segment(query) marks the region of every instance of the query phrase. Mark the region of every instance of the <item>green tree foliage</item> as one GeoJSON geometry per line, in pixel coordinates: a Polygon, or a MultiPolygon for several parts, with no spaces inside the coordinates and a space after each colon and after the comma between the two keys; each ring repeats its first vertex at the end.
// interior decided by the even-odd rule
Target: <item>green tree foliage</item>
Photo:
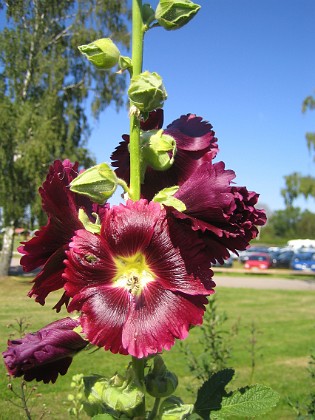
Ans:
{"type": "MultiPolygon", "coordinates": [[[[306,198],[311,197],[315,198],[315,178],[311,176],[306,176],[301,174],[297,172],[292,173],[292,174],[285,176],[285,188],[281,192],[282,195],[287,206],[292,206],[295,199],[301,195],[306,198]]],[[[302,112],[306,112],[315,109],[315,96],[309,96],[303,101],[302,108],[302,112]]],[[[315,160],[315,132],[306,133],[307,146],[310,152],[314,154],[314,162],[315,160]]]]}
{"type": "Polygon", "coordinates": [[[6,11],[7,22],[0,35],[0,168],[0,205],[5,225],[18,223],[27,209],[32,223],[36,220],[43,223],[40,202],[37,191],[45,176],[49,165],[56,158],[77,160],[84,166],[91,166],[93,159],[85,146],[89,133],[87,102],[91,106],[93,114],[98,117],[101,111],[112,102],[119,108],[123,103],[123,93],[125,89],[125,81],[124,76],[94,69],[80,54],[77,47],[101,37],[110,37],[119,45],[125,47],[129,46],[129,35],[127,25],[129,14],[126,1],[102,0],[10,0],[1,5],[6,11]]]}
{"type": "Polygon", "coordinates": [[[296,208],[291,206],[283,210],[276,211],[269,217],[267,226],[262,229],[260,238],[262,242],[279,244],[283,244],[292,239],[306,239],[314,237],[315,227],[315,214],[307,210],[302,212],[300,208],[296,208]]]}

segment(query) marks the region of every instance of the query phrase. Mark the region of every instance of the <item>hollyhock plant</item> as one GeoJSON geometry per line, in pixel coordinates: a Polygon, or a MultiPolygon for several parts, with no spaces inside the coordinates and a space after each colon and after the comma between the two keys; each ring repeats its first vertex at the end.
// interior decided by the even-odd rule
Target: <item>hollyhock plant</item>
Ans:
{"type": "Polygon", "coordinates": [[[55,306],[58,313],[64,304],[68,313],[77,315],[78,319],[64,318],[18,340],[8,340],[8,349],[2,353],[9,375],[31,381],[55,382],[58,376],[66,373],[74,356],[90,344],[111,352],[131,356],[131,361],[125,373],[108,378],[99,373],[91,374],[75,384],[79,390],[73,400],[93,418],[184,419],[207,419],[215,410],[220,418],[242,414],[247,418],[262,414],[278,400],[269,388],[246,387],[234,393],[224,388],[232,378],[231,369],[215,373],[198,389],[195,404],[187,404],[173,395],[178,383],[176,375],[168,370],[162,358],[163,350],[170,350],[177,340],[185,339],[192,328],[202,324],[209,296],[215,292],[211,262],[222,262],[230,253],[245,249],[266,220],[264,211],[256,209],[258,195],[234,184],[235,172],[226,169],[223,162],[213,163],[219,149],[212,124],[191,112],[181,116],[162,130],[164,114],[161,108],[167,97],[162,78],[156,73],[142,70],[144,32],[167,21],[167,29],[178,29],[190,21],[200,8],[190,0],[160,0],[156,10],[139,0],[132,0],[132,57],[123,57],[110,39],[106,38],[95,42],[79,48],[99,68],[104,70],[117,64],[130,75],[129,100],[130,134],[123,135],[123,140],[112,154],[113,170],[105,161],[79,173],[79,163],[57,160],[51,165],[46,179],[39,191],[43,209],[48,217],[47,224],[39,229],[33,238],[19,247],[23,269],[28,272],[40,268],[28,295],[44,306],[47,294],[62,289],[63,295],[55,306]],[[125,202],[113,205],[110,201],[118,186],[123,188],[125,202]],[[150,395],[149,403],[155,399],[150,410],[147,406],[146,393],[150,395]],[[106,57],[114,50],[115,56],[110,64],[106,57]]]}
{"type": "Polygon", "coordinates": [[[166,212],[159,204],[141,200],[136,202],[128,201],[126,205],[115,206],[108,210],[104,217],[99,235],[83,230],[77,231],[67,253],[66,269],[64,274],[65,290],[72,300],[68,307],[69,312],[76,310],[81,312],[81,324],[85,335],[90,342],[116,353],[128,354],[140,358],[171,348],[176,338],[183,339],[187,336],[190,326],[201,324],[206,302],[206,296],[213,293],[212,273],[209,269],[209,262],[205,259],[197,263],[193,258],[194,244],[188,243],[174,248],[174,242],[178,242],[182,232],[173,229],[171,238],[167,223],[166,212]]]}
{"type": "MultiPolygon", "coordinates": [[[[35,296],[35,300],[43,305],[46,297],[50,292],[63,288],[64,281],[62,275],[64,268],[65,251],[67,250],[72,237],[77,229],[83,228],[83,225],[79,219],[78,214],[78,209],[83,208],[91,217],[93,212],[97,211],[101,214],[100,210],[89,198],[72,193],[69,188],[70,183],[78,174],[78,163],[72,163],[68,160],[61,161],[57,160],[49,167],[49,172],[45,181],[39,190],[42,200],[42,206],[48,217],[48,221],[46,225],[40,228],[32,239],[27,242],[23,242],[18,251],[24,255],[21,260],[24,271],[29,272],[41,266],[41,270],[34,280],[34,284],[28,296],[35,296]]],[[[62,304],[68,302],[68,298],[64,295],[57,304],[55,308],[59,311],[62,304]]]]}
{"type": "MultiPolygon", "coordinates": [[[[217,139],[210,123],[193,114],[188,114],[182,116],[168,125],[163,134],[170,136],[176,141],[176,145],[177,151],[175,157],[173,166],[169,169],[163,172],[163,177],[159,171],[154,170],[148,166],[145,173],[144,181],[141,187],[141,191],[142,197],[152,200],[155,194],[164,188],[175,185],[179,185],[189,178],[198,167],[205,160],[211,160],[217,155],[218,151],[217,139]]],[[[113,166],[116,167],[116,175],[129,183],[130,163],[128,146],[129,144],[129,135],[123,135],[123,140],[116,149],[111,156],[113,166]]],[[[163,123],[163,110],[159,110],[151,113],[146,121],[141,123],[141,130],[147,131],[161,128],[163,123]]]]}
{"type": "Polygon", "coordinates": [[[34,379],[46,383],[50,382],[54,383],[59,375],[65,375],[70,365],[75,354],[84,349],[89,343],[73,330],[80,325],[79,321],[68,317],[54,322],[41,329],[35,333],[26,334],[22,339],[8,341],[8,348],[3,354],[5,364],[10,375],[17,377],[23,376],[26,381],[30,381],[34,379]]]}

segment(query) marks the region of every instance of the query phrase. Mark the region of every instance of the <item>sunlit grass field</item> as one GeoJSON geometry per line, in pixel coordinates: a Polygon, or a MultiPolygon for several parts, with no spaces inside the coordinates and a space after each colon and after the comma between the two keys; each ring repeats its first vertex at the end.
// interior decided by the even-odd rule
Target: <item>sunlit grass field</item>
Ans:
{"type": "MultiPolygon", "coordinates": [[[[231,289],[217,287],[217,299],[218,311],[227,313],[226,330],[237,321],[239,325],[239,333],[233,340],[232,358],[229,365],[237,370],[231,388],[249,384],[251,375],[250,329],[254,322],[257,341],[253,382],[268,385],[281,394],[281,400],[276,409],[262,418],[274,420],[295,419],[296,415],[287,402],[288,398],[304,403],[311,390],[311,382],[307,369],[310,353],[315,347],[315,292],[259,290],[249,289],[231,289]]],[[[115,355],[101,350],[94,353],[83,352],[76,357],[67,375],[58,378],[56,385],[32,384],[28,388],[37,385],[29,404],[33,406],[33,419],[39,419],[46,409],[45,418],[52,420],[69,418],[67,410],[70,406],[66,396],[70,391],[71,376],[77,373],[100,373],[111,376],[117,371],[123,371],[129,361],[128,357],[115,355]]],[[[13,330],[6,326],[24,317],[30,324],[28,332],[37,330],[48,323],[68,315],[64,312],[58,315],[51,309],[57,300],[57,293],[48,297],[46,306],[42,307],[26,296],[29,287],[30,278],[12,277],[0,278],[1,285],[0,310],[0,350],[5,350],[8,336],[13,330]]],[[[194,383],[194,377],[189,371],[178,345],[175,345],[173,349],[165,354],[165,360],[169,368],[179,376],[180,382],[176,394],[187,402],[193,402],[192,396],[185,387],[194,383]]],[[[19,402],[7,388],[8,380],[3,364],[0,363],[0,420],[25,418],[24,412],[12,404],[7,400],[11,398],[15,404],[19,402]]],[[[201,329],[195,327],[186,341],[195,352],[201,351],[200,340],[201,329]]],[[[16,378],[13,382],[14,389],[18,389],[20,380],[16,378]]]]}

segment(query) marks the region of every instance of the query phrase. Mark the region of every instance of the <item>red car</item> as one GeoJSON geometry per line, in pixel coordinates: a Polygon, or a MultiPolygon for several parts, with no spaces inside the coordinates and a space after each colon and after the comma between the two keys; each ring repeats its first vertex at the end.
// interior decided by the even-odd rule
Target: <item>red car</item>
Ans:
{"type": "Polygon", "coordinates": [[[270,257],[269,254],[265,253],[253,253],[247,258],[249,259],[245,262],[244,267],[247,269],[267,269],[271,267],[272,262],[270,257]]]}

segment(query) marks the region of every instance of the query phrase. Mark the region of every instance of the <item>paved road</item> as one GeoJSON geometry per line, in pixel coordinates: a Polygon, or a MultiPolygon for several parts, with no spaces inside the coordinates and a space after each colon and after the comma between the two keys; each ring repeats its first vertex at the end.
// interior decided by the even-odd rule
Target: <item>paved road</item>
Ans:
{"type": "Polygon", "coordinates": [[[261,275],[259,277],[257,276],[247,277],[249,276],[247,273],[246,277],[225,277],[222,275],[218,276],[214,275],[214,280],[216,283],[217,287],[223,287],[246,288],[260,289],[295,290],[311,290],[315,291],[315,280],[306,279],[296,280],[288,280],[279,278],[279,279],[261,275]]]}

